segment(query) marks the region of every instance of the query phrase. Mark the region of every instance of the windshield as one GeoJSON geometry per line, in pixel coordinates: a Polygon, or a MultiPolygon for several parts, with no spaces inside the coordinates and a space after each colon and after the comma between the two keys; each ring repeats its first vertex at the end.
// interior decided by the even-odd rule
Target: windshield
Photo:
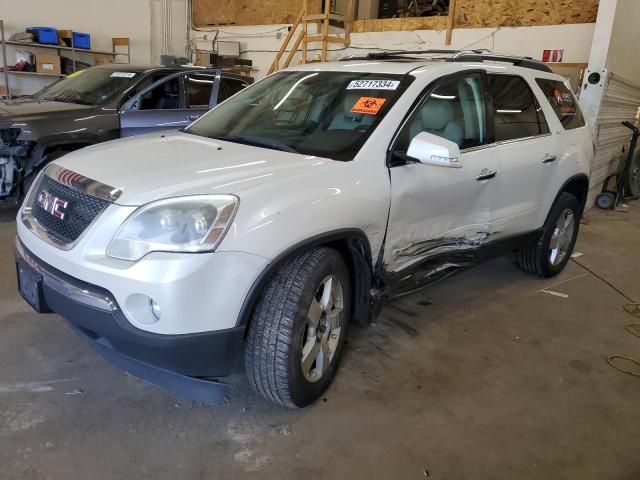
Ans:
{"type": "Polygon", "coordinates": [[[190,133],[202,136],[274,149],[323,157],[344,161],[353,159],[368,137],[414,78],[407,75],[400,75],[342,72],[282,72],[271,76],[242,91],[224,102],[185,130],[190,133]]]}
{"type": "Polygon", "coordinates": [[[76,72],[33,95],[39,100],[48,100],[89,105],[101,105],[129,87],[142,74],[126,71],[126,67],[121,71],[115,71],[110,69],[92,68],[76,72]]]}

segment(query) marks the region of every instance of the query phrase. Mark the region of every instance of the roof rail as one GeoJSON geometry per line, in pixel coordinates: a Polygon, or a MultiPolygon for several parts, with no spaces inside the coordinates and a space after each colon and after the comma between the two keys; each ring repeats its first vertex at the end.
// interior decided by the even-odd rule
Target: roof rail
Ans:
{"type": "Polygon", "coordinates": [[[530,57],[521,57],[505,55],[492,54],[472,52],[464,51],[460,51],[447,58],[447,61],[452,62],[494,61],[511,63],[515,66],[532,69],[549,73],[553,73],[550,67],[542,62],[535,60],[530,57]]]}
{"type": "Polygon", "coordinates": [[[359,56],[357,55],[344,57],[339,60],[342,61],[365,60],[379,60],[404,58],[406,59],[417,58],[416,55],[432,55],[436,54],[443,55],[449,55],[451,56],[462,53],[481,54],[489,51],[483,49],[469,50],[437,49],[428,49],[426,50],[392,50],[380,52],[371,52],[365,55],[359,56]]]}

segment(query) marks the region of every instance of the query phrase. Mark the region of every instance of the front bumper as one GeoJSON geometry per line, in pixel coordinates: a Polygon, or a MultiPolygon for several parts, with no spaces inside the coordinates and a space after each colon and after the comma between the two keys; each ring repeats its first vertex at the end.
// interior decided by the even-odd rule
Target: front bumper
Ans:
{"type": "Polygon", "coordinates": [[[15,250],[18,268],[27,268],[34,273],[40,285],[40,293],[39,312],[55,312],[67,320],[75,331],[108,360],[119,368],[144,379],[182,397],[206,403],[220,403],[224,397],[224,384],[209,378],[226,376],[232,371],[241,350],[244,336],[244,326],[210,332],[175,335],[158,334],[138,329],[128,321],[111,293],[104,289],[72,277],[52,267],[36,257],[16,238],[15,250]]]}

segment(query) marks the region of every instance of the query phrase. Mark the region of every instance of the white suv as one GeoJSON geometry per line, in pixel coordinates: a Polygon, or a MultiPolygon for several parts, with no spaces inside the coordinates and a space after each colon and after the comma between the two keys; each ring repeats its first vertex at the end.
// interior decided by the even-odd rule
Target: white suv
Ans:
{"type": "Polygon", "coordinates": [[[103,355],[121,368],[187,398],[213,403],[222,400],[225,386],[218,379],[228,374],[242,350],[248,379],[259,393],[282,406],[303,407],[317,399],[331,382],[340,360],[350,321],[369,322],[380,310],[381,303],[503,252],[517,250],[521,268],[547,278],[563,270],[573,249],[587,194],[592,145],[590,132],[565,80],[540,63],[527,59],[461,52],[454,55],[386,54],[333,63],[304,65],[276,73],[230,98],[183,131],[115,141],[79,150],[53,162],[40,173],[18,215],[16,248],[20,294],[38,311],[59,313],[103,355]]]}

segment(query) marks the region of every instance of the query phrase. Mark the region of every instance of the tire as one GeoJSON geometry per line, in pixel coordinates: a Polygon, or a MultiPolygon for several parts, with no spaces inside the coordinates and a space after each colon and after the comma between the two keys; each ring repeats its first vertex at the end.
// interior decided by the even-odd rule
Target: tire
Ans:
{"type": "Polygon", "coordinates": [[[625,180],[625,193],[629,196],[636,198],[640,197],[640,151],[636,151],[631,159],[631,163],[629,167],[629,173],[625,180]]]}
{"type": "Polygon", "coordinates": [[[542,231],[538,238],[524,245],[518,252],[518,262],[520,269],[544,278],[552,277],[560,273],[569,261],[575,245],[579,228],[581,208],[576,197],[568,193],[562,193],[553,206],[548,216],[542,231]],[[567,221],[568,215],[572,216],[572,224],[567,221]],[[564,230],[559,225],[565,226],[564,230]],[[555,244],[558,248],[553,248],[555,244]],[[561,223],[560,218],[564,219],[561,223]],[[566,235],[562,235],[564,231],[566,235]]]}
{"type": "Polygon", "coordinates": [[[601,209],[609,210],[614,208],[615,204],[615,194],[608,192],[603,192],[598,194],[595,201],[596,206],[601,209]]]}
{"type": "Polygon", "coordinates": [[[292,408],[302,408],[317,400],[329,386],[340,362],[351,314],[351,285],[349,272],[342,257],[337,251],[323,246],[305,252],[290,260],[271,277],[257,302],[251,317],[245,350],[245,363],[248,380],[256,392],[274,403],[292,408]],[[312,329],[311,313],[316,312],[315,318],[319,318],[318,328],[312,329]],[[332,301],[326,301],[325,290],[332,292],[332,301]],[[311,309],[312,303],[321,310],[311,309]],[[322,311],[322,304],[330,307],[322,311]],[[331,278],[331,286],[326,282],[331,278]],[[328,316],[327,311],[334,312],[328,316]],[[303,359],[307,368],[303,367],[303,359]]]}

